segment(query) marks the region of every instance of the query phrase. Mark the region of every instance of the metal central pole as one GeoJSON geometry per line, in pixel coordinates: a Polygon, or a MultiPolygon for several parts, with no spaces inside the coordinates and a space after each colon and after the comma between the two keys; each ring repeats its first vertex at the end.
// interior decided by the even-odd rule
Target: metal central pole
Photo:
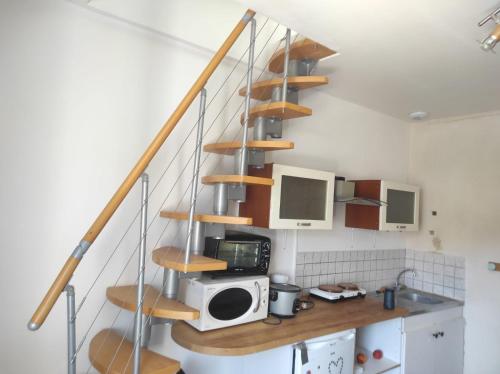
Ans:
{"type": "Polygon", "coordinates": [[[244,122],[242,144],[240,151],[241,152],[240,156],[239,175],[247,175],[248,151],[247,147],[248,137],[248,132],[249,118],[252,89],[253,76],[254,58],[255,37],[256,31],[256,23],[255,19],[251,19],[251,33],[249,50],[249,54],[247,68],[247,75],[246,92],[245,101],[244,122]]]}
{"type": "Polygon", "coordinates": [[[282,98],[282,102],[286,102],[287,98],[288,82],[288,75],[290,44],[291,35],[291,31],[288,27],[286,31],[285,44],[284,66],[283,73],[283,77],[282,98]]]}
{"type": "Polygon", "coordinates": [[[74,287],[70,285],[65,286],[65,290],[67,297],[67,353],[68,359],[67,368],[68,374],[76,374],[76,323],[75,300],[75,294],[74,287]]]}
{"type": "Polygon", "coordinates": [[[142,184],[141,209],[140,234],[139,262],[138,267],[138,279],[136,305],[137,305],[135,317],[134,336],[134,351],[133,374],[140,374],[141,354],[141,343],[143,324],[143,313],[144,287],[145,259],[146,249],[147,227],[148,188],[149,182],[148,174],[143,173],[141,178],[142,184]]]}
{"type": "Polygon", "coordinates": [[[192,239],[194,217],[196,204],[198,180],[200,164],[202,142],[203,138],[203,133],[205,110],[207,90],[203,88],[200,94],[200,98],[199,117],[197,127],[197,133],[193,173],[193,177],[191,189],[190,204],[187,235],[185,254],[185,258],[184,260],[185,264],[189,263],[192,239]]]}

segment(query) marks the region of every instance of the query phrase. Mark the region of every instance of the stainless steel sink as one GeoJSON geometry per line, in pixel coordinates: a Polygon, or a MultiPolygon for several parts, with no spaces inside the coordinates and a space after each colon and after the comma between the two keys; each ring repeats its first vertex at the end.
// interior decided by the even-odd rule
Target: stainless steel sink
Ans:
{"type": "Polygon", "coordinates": [[[429,305],[439,304],[443,303],[443,300],[439,299],[440,298],[425,295],[415,292],[408,292],[406,293],[401,293],[401,294],[397,296],[402,299],[404,299],[418,303],[423,304],[431,304],[429,305]]]}

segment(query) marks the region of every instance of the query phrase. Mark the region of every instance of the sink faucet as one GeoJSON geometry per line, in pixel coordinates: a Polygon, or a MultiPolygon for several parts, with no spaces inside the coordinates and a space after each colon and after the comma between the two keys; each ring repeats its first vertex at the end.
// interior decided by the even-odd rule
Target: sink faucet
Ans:
{"type": "Polygon", "coordinates": [[[402,275],[408,272],[411,272],[413,277],[416,277],[416,272],[414,268],[407,268],[403,270],[398,274],[395,284],[395,288],[399,291],[401,288],[401,286],[400,279],[402,275]]]}

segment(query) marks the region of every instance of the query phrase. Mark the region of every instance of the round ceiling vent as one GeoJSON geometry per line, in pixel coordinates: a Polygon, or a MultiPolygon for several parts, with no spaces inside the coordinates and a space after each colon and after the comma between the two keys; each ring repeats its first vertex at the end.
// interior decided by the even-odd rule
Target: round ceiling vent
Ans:
{"type": "Polygon", "coordinates": [[[410,119],[418,121],[425,119],[428,115],[428,113],[423,111],[417,111],[409,114],[410,119]]]}

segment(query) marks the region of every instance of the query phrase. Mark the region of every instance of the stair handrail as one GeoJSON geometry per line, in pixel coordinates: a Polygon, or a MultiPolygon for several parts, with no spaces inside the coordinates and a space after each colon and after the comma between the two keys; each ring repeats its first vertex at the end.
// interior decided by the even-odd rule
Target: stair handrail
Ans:
{"type": "Polygon", "coordinates": [[[155,137],[141,157],[101,212],[97,217],[61,269],[28,323],[28,328],[33,331],[38,330],[44,322],[75,271],[84,255],[101,232],[115,212],[166,140],[214,72],[255,14],[254,10],[248,9],[218,50],[200,75],[155,137]]]}

